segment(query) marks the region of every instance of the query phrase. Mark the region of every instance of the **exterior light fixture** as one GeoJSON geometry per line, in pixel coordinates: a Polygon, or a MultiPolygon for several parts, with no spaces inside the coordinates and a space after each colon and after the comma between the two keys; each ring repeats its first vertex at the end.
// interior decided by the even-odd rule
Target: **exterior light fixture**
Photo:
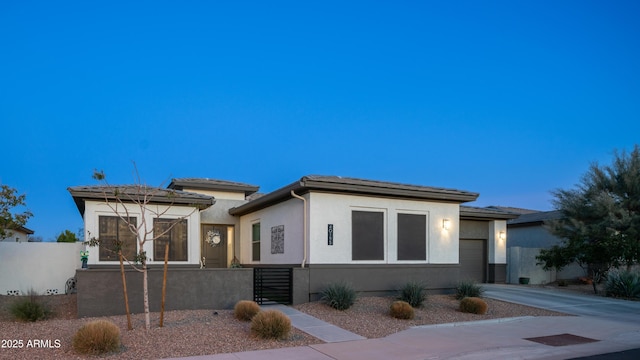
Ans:
{"type": "Polygon", "coordinates": [[[499,234],[499,239],[503,241],[506,240],[506,232],[504,231],[500,231],[499,234]]]}
{"type": "Polygon", "coordinates": [[[443,223],[442,226],[444,230],[449,230],[451,225],[451,223],[450,219],[443,219],[443,223]]]}

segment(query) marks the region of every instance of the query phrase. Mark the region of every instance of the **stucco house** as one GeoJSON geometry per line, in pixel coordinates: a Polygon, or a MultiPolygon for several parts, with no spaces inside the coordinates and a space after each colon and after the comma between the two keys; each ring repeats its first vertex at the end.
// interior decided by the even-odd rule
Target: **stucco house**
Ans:
{"type": "MultiPolygon", "coordinates": [[[[258,186],[235,182],[198,178],[172,179],[164,195],[159,192],[152,202],[163,214],[161,219],[152,219],[152,212],[146,212],[147,222],[160,230],[163,222],[182,219],[161,244],[148,243],[149,265],[162,263],[164,244],[168,240],[173,248],[169,261],[171,265],[205,269],[226,268],[237,262],[246,268],[272,267],[306,269],[296,280],[304,284],[307,301],[318,293],[329,283],[346,280],[359,291],[372,293],[392,290],[410,280],[419,280],[435,291],[452,288],[459,280],[474,280],[480,282],[504,282],[506,278],[506,221],[517,216],[505,211],[460,205],[477,199],[478,194],[469,191],[333,176],[309,175],[268,194],[258,194],[258,186]]],[[[105,201],[103,188],[96,186],[68,188],[85,220],[86,239],[96,235],[102,240],[119,236],[132,243],[119,221],[105,201]]],[[[101,250],[90,252],[89,267],[116,265],[116,258],[101,250]]],[[[143,216],[132,206],[127,207],[129,217],[143,216]]]]}
{"type": "Polygon", "coordinates": [[[9,242],[28,242],[30,235],[34,234],[34,231],[22,226],[10,229],[6,229],[6,235],[4,238],[0,238],[0,241],[9,242]]]}

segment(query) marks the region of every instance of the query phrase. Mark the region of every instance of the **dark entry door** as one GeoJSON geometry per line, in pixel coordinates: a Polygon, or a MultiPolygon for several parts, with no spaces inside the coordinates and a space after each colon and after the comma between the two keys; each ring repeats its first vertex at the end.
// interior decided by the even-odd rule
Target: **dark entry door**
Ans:
{"type": "Polygon", "coordinates": [[[210,225],[206,224],[202,226],[202,238],[201,242],[202,252],[206,268],[227,268],[227,248],[229,229],[230,226],[226,225],[210,225]]]}

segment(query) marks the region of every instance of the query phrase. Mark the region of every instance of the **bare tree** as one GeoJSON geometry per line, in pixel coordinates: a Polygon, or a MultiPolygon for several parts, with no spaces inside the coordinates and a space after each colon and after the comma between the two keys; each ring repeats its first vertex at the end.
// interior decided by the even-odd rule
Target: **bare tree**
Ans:
{"type": "MultiPolygon", "coordinates": [[[[153,218],[162,218],[171,208],[178,195],[175,190],[148,186],[142,182],[135,163],[134,164],[135,185],[113,186],[108,183],[103,171],[94,170],[93,178],[101,183],[105,202],[110,209],[126,226],[129,231],[135,236],[137,244],[137,251],[134,258],[127,258],[123,253],[122,258],[134,269],[143,275],[143,297],[146,329],[150,329],[149,299],[148,292],[148,273],[147,262],[148,258],[144,249],[146,243],[154,241],[169,233],[178,223],[187,218],[200,208],[194,204],[193,210],[187,214],[172,220],[159,231],[154,231],[154,225],[147,223],[147,213],[153,218]],[[139,223],[133,215],[128,206],[132,204],[141,217],[139,223]],[[169,199],[170,201],[161,205],[154,202],[160,198],[169,199]]],[[[123,242],[117,238],[110,251],[121,254],[123,242]]],[[[90,246],[100,245],[100,239],[93,237],[88,241],[90,246]]]]}

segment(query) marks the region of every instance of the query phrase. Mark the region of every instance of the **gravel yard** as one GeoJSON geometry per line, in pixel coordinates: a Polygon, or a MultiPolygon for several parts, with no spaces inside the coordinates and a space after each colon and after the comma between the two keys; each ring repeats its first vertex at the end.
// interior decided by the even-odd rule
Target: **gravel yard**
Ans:
{"type": "MultiPolygon", "coordinates": [[[[237,321],[230,310],[208,310],[166,311],[163,328],[158,327],[160,313],[152,313],[152,330],[144,331],[144,318],[140,313],[133,316],[133,331],[127,331],[126,316],[114,316],[105,318],[120,326],[122,338],[122,348],[119,353],[101,357],[101,359],[152,359],[201,355],[309,345],[322,342],[294,328],[289,339],[281,341],[267,341],[251,337],[248,323],[237,321]]],[[[389,297],[360,297],[352,308],[345,311],[338,311],[318,302],[299,305],[294,308],[368,338],[382,337],[418,325],[480,320],[519,316],[554,316],[563,314],[487,299],[490,311],[485,315],[464,314],[458,311],[458,302],[449,295],[431,295],[423,308],[417,310],[415,320],[399,320],[388,316],[388,307],[394,299],[389,297]]],[[[88,318],[76,319],[76,295],[54,295],[40,298],[49,304],[56,313],[51,319],[34,323],[26,323],[13,320],[6,307],[16,298],[7,296],[0,296],[0,337],[3,341],[2,345],[7,345],[6,340],[22,340],[22,347],[13,349],[0,348],[0,359],[69,358],[91,358],[74,353],[71,344],[74,333],[85,323],[94,319],[88,318]]]]}

